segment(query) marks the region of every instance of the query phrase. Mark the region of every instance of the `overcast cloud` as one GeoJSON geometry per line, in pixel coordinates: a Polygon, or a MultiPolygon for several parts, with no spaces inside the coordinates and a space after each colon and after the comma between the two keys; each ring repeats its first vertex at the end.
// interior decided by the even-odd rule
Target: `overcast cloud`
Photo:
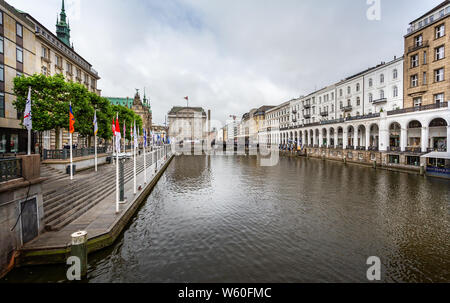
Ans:
{"type": "MultiPolygon", "coordinates": [[[[66,0],[66,6],[71,27],[71,39],[77,52],[93,65],[102,78],[98,84],[103,96],[134,96],[135,88],[146,89],[151,102],[155,123],[161,124],[172,106],[185,104],[183,96],[190,96],[190,106],[200,106],[213,111],[213,119],[224,121],[231,114],[240,116],[252,108],[264,105],[276,105],[325,86],[364,69],[403,54],[403,36],[406,32],[408,23],[441,2],[441,0],[381,0],[381,21],[370,21],[365,17],[368,6],[365,0],[283,0],[276,1],[256,0],[90,0],[66,0]]],[[[32,15],[49,29],[55,32],[56,15],[60,12],[61,0],[8,0],[10,4],[32,15]]]]}

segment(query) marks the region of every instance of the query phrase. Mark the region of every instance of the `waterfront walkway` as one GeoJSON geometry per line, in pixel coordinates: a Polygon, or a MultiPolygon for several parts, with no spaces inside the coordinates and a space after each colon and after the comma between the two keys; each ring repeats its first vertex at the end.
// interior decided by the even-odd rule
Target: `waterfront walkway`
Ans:
{"type": "MultiPolygon", "coordinates": [[[[88,232],[88,246],[89,252],[95,251],[112,244],[134,213],[150,192],[162,174],[172,158],[171,152],[165,156],[161,149],[161,157],[157,162],[157,169],[155,169],[155,156],[147,155],[147,184],[144,183],[143,155],[137,157],[137,195],[133,194],[133,160],[127,160],[125,167],[125,191],[126,203],[120,205],[120,212],[116,215],[115,210],[116,197],[115,186],[115,165],[105,165],[96,173],[92,171],[82,173],[75,176],[75,180],[71,181],[66,177],[53,173],[53,182],[51,177],[44,186],[44,210],[48,212],[44,218],[47,231],[23,247],[19,257],[18,264],[36,264],[59,263],[64,262],[70,252],[71,234],[78,231],[83,230],[88,232]],[[77,216],[70,216],[77,213],[77,216]],[[141,191],[138,186],[142,186],[141,191]]],[[[52,174],[52,172],[43,169],[43,173],[52,174]]]]}

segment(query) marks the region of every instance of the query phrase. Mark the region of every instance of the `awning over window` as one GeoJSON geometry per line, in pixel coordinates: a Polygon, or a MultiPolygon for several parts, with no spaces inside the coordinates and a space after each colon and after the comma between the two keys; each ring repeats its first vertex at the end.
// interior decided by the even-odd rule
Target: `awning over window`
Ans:
{"type": "Polygon", "coordinates": [[[431,152],[431,153],[421,156],[421,158],[427,158],[444,159],[450,159],[450,152],[431,152]]]}

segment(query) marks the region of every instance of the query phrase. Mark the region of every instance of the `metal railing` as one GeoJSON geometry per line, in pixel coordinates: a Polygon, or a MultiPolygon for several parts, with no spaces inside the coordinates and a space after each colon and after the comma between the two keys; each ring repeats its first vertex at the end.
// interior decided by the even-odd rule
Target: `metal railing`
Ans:
{"type": "Polygon", "coordinates": [[[348,117],[344,119],[347,121],[361,120],[366,119],[376,118],[380,117],[380,113],[373,113],[375,114],[369,114],[360,116],[348,117]]]}
{"type": "Polygon", "coordinates": [[[413,45],[414,46],[409,46],[408,49],[408,53],[413,52],[417,50],[425,47],[429,47],[429,42],[427,39],[426,41],[422,41],[422,43],[413,45]]]}
{"type": "Polygon", "coordinates": [[[414,112],[421,111],[436,109],[443,108],[447,108],[448,106],[448,102],[440,102],[438,103],[421,106],[417,106],[415,107],[400,109],[386,112],[388,116],[414,112]]]}
{"type": "Polygon", "coordinates": [[[401,152],[401,148],[400,147],[390,146],[387,148],[388,153],[389,152],[401,152]]]}
{"type": "Polygon", "coordinates": [[[22,160],[17,158],[8,158],[6,159],[0,159],[0,182],[5,182],[10,180],[17,179],[22,177],[22,160]]]}
{"type": "MultiPolygon", "coordinates": [[[[46,150],[45,148],[43,155],[43,159],[46,160],[65,160],[70,159],[70,149],[54,150],[46,150]]],[[[95,153],[95,148],[93,147],[91,148],[73,149],[72,152],[73,159],[74,158],[89,156],[94,155],[95,153]]],[[[107,152],[107,147],[99,147],[98,146],[97,151],[98,154],[102,154],[107,152]]]]}
{"type": "Polygon", "coordinates": [[[406,147],[405,150],[405,152],[414,153],[422,153],[422,151],[420,147],[406,147]]]}

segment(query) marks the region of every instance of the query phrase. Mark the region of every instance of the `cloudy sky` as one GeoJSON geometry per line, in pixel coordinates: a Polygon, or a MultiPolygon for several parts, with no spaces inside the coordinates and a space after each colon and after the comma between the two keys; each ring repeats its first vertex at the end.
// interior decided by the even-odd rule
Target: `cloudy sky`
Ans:
{"type": "MultiPolygon", "coordinates": [[[[163,123],[165,116],[172,106],[186,104],[183,97],[189,96],[191,106],[200,106],[213,111],[213,119],[224,121],[230,115],[241,115],[251,109],[263,105],[275,105],[323,87],[369,67],[403,54],[403,37],[410,22],[438,4],[442,0],[381,0],[381,21],[369,21],[365,15],[369,7],[366,0],[128,0],[65,0],[72,32],[71,36],[76,51],[92,64],[102,78],[98,85],[104,96],[133,96],[136,88],[145,89],[150,97],[155,123],[163,123]]],[[[11,5],[32,15],[50,30],[55,31],[56,17],[60,10],[62,0],[7,0],[11,5]]]]}

